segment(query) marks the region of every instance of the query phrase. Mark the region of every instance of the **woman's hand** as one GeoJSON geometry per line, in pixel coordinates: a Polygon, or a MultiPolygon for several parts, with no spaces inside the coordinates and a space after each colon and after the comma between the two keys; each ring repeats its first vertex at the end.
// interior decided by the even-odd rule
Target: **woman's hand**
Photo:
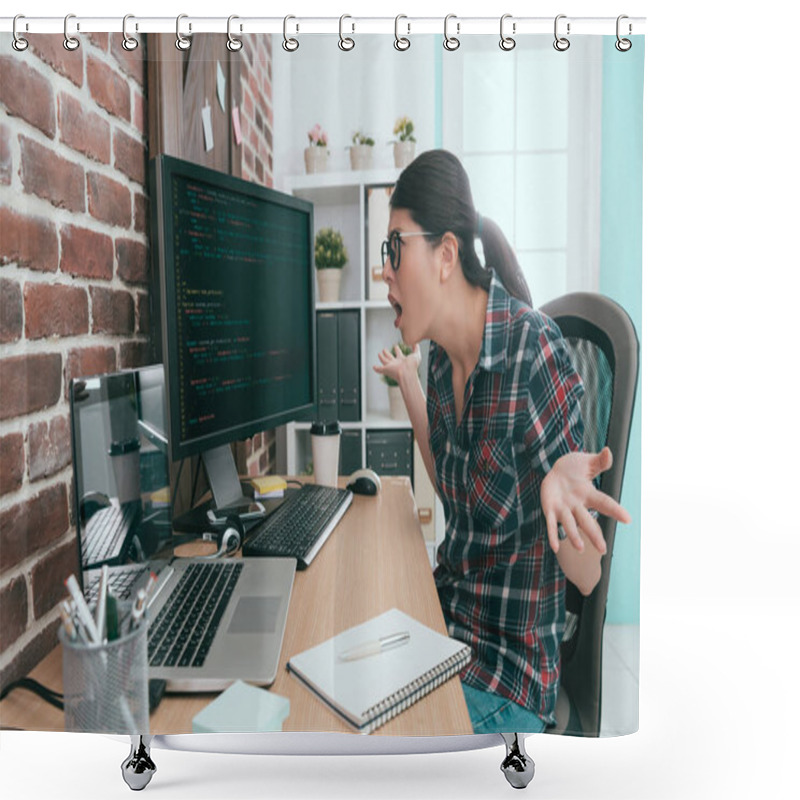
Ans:
{"type": "Polygon", "coordinates": [[[624,523],[630,522],[630,515],[612,498],[595,488],[592,479],[611,467],[613,459],[610,448],[606,447],[598,454],[577,452],[561,456],[541,483],[540,498],[546,521],[549,542],[553,551],[558,554],[560,544],[558,530],[560,524],[576,551],[584,551],[583,534],[600,554],[606,553],[606,545],[599,525],[588,509],[593,509],[624,523]]]}
{"type": "Polygon", "coordinates": [[[402,387],[407,380],[417,377],[419,366],[421,362],[421,351],[418,343],[412,352],[407,356],[403,354],[399,346],[395,345],[391,350],[385,349],[378,354],[381,365],[373,366],[374,371],[393,379],[402,387]]]}

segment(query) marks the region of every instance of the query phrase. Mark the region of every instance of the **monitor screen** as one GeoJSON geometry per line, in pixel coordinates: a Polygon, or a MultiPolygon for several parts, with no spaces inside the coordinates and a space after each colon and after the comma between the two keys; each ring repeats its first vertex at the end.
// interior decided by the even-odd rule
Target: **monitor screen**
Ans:
{"type": "Polygon", "coordinates": [[[284,423],[313,417],[315,396],[313,229],[313,206],[306,201],[171,157],[159,156],[152,164],[153,221],[161,323],[161,345],[168,388],[169,448],[173,459],[207,451],[284,423]]]}

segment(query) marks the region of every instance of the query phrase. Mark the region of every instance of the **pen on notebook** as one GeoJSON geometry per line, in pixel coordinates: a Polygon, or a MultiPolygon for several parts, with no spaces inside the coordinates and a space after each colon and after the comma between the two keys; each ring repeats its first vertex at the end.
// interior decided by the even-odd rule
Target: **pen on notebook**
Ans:
{"type": "Polygon", "coordinates": [[[76,612],[78,618],[87,632],[92,644],[102,644],[100,636],[94,621],[76,579],[74,575],[70,575],[64,583],[71,596],[75,604],[76,612]]]}
{"type": "Polygon", "coordinates": [[[367,641],[346,650],[339,654],[339,659],[345,661],[351,661],[379,654],[393,648],[406,644],[410,639],[410,633],[406,631],[395,633],[385,636],[373,641],[367,641]]]}

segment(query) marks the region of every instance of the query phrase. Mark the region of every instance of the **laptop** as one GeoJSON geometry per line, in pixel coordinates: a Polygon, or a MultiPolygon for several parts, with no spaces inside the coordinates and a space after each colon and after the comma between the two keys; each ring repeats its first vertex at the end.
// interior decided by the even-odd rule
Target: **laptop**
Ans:
{"type": "Polygon", "coordinates": [[[295,558],[232,558],[212,559],[175,557],[170,505],[163,367],[158,366],[74,380],[70,387],[71,422],[78,543],[81,555],[83,590],[89,604],[96,602],[102,563],[108,568],[110,582],[122,608],[128,610],[139,589],[146,587],[152,573],[157,576],[147,605],[149,678],[166,680],[167,692],[218,692],[237,680],[268,686],[276,679],[296,567],[295,558]],[[84,550],[91,545],[91,520],[108,509],[136,508],[125,534],[127,542],[116,557],[98,562],[84,558],[84,550]],[[183,635],[175,633],[177,623],[185,626],[183,635]]]}

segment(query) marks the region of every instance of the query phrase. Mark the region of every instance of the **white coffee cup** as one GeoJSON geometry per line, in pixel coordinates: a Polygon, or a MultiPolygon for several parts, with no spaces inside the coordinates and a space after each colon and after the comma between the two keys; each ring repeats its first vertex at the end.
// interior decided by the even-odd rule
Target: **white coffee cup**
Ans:
{"type": "Polygon", "coordinates": [[[312,457],[314,469],[314,480],[316,484],[338,487],[338,474],[339,454],[341,427],[338,421],[313,422],[311,430],[312,457]]]}

